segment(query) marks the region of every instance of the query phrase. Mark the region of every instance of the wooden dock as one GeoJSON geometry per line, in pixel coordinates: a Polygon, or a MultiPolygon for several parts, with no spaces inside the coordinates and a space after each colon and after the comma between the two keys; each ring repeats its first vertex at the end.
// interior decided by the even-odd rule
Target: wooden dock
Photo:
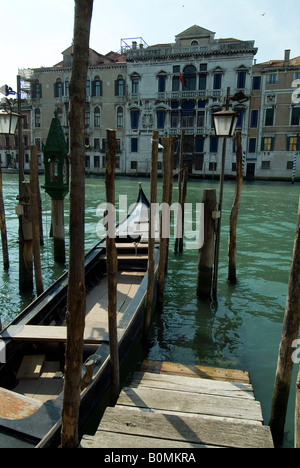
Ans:
{"type": "Polygon", "coordinates": [[[131,385],[122,389],[116,406],[107,408],[94,436],[84,435],[81,442],[81,448],[170,448],[190,449],[201,448],[274,448],[270,428],[264,425],[260,403],[255,400],[252,386],[247,372],[229,369],[222,369],[199,366],[190,366],[167,362],[145,361],[141,370],[134,375],[131,385]]]}

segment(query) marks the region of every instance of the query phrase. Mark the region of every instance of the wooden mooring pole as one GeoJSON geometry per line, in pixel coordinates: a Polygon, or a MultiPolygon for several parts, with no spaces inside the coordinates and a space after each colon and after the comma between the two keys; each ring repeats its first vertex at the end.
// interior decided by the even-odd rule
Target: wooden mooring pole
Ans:
{"type": "Polygon", "coordinates": [[[30,171],[30,182],[31,204],[32,232],[32,243],[34,264],[35,278],[37,297],[44,291],[41,267],[40,244],[40,227],[39,204],[38,173],[37,146],[31,146],[30,171]]]}
{"type": "Polygon", "coordinates": [[[215,220],[213,217],[216,207],[216,189],[204,189],[201,202],[204,204],[204,244],[199,250],[198,267],[197,290],[197,296],[203,300],[209,300],[211,297],[213,272],[214,254],[214,244],[215,220]]]}
{"type": "Polygon", "coordinates": [[[52,216],[51,214],[52,222],[52,232],[54,248],[54,258],[55,262],[60,263],[65,263],[65,239],[64,216],[64,199],[51,199],[51,207],[52,216]]]}
{"type": "Polygon", "coordinates": [[[175,253],[182,252],[183,246],[181,241],[183,237],[183,215],[182,208],[183,210],[182,203],[182,189],[183,169],[184,171],[183,164],[183,148],[185,131],[182,130],[180,142],[179,158],[178,179],[178,208],[176,232],[176,237],[175,241],[174,248],[175,253]]]}
{"type": "Polygon", "coordinates": [[[293,342],[298,338],[300,321],[300,198],[299,200],[297,224],[292,261],[289,279],[288,291],[285,312],[281,341],[279,347],[278,360],[273,395],[270,419],[270,426],[274,441],[275,447],[282,443],[289,396],[293,369],[293,342]]]}
{"type": "Polygon", "coordinates": [[[297,376],[296,389],[295,410],[295,427],[294,434],[295,432],[294,439],[294,448],[300,448],[300,367],[297,376]]]}
{"type": "Polygon", "coordinates": [[[158,144],[159,132],[155,129],[152,136],[152,152],[151,161],[150,184],[150,204],[149,223],[148,246],[148,277],[147,292],[144,323],[144,338],[146,338],[150,324],[154,293],[155,273],[155,240],[156,218],[156,212],[155,208],[157,200],[157,177],[158,155],[158,144]]]}
{"type": "MultiPolygon", "coordinates": [[[[165,213],[161,213],[160,220],[160,240],[159,259],[157,279],[157,307],[158,311],[162,311],[163,305],[165,275],[167,262],[169,241],[170,229],[170,218],[165,213]]],[[[163,180],[162,203],[162,210],[168,206],[169,208],[170,196],[170,192],[172,172],[171,159],[171,146],[169,138],[162,138],[163,152],[163,180]]]]}
{"type": "Polygon", "coordinates": [[[242,156],[241,131],[235,133],[236,149],[236,184],[235,195],[229,221],[229,234],[228,257],[229,261],[228,266],[228,283],[236,284],[237,279],[236,276],[236,240],[237,222],[240,203],[243,183],[242,156]]]}
{"type": "Polygon", "coordinates": [[[9,253],[8,251],[7,232],[6,226],[5,211],[3,193],[2,179],[2,175],[1,162],[0,165],[0,222],[1,236],[2,244],[3,264],[4,270],[8,270],[9,268],[9,253]]]}
{"type": "MultiPolygon", "coordinates": [[[[118,263],[116,246],[114,237],[109,235],[109,228],[108,230],[106,240],[107,269],[108,279],[108,315],[109,335],[110,353],[111,375],[111,396],[110,394],[111,405],[114,406],[118,398],[120,386],[119,367],[119,357],[117,331],[117,275],[118,263]]],[[[107,149],[106,182],[106,203],[115,206],[115,163],[116,141],[116,130],[107,130],[107,149]]],[[[115,210],[109,210],[114,219],[110,219],[110,222],[115,226],[115,210]]]]}

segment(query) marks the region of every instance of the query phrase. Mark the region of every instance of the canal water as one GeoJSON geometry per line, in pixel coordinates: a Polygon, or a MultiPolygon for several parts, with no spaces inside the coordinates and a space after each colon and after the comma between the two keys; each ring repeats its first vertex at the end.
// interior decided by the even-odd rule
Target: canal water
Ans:
{"type": "MultiPolygon", "coordinates": [[[[228,256],[228,222],[235,191],[235,182],[227,181],[224,186],[218,289],[218,300],[214,303],[207,303],[197,300],[196,291],[198,251],[194,248],[185,248],[182,254],[173,253],[174,240],[171,239],[163,312],[155,318],[151,330],[149,359],[249,370],[257,401],[261,402],[265,423],[268,424],[280,340],[284,315],[297,218],[300,185],[287,182],[244,182],[237,229],[237,285],[227,284],[228,256]]],[[[18,192],[18,175],[3,174],[3,184],[10,259],[9,273],[2,271],[2,251],[0,255],[0,312],[3,324],[8,323],[34,298],[34,292],[20,296],[18,290],[18,220],[15,214],[16,199],[18,192]]],[[[87,177],[86,182],[86,247],[87,251],[100,239],[96,233],[101,211],[96,208],[105,201],[105,178],[87,177]]],[[[49,198],[41,188],[43,211],[44,245],[41,253],[42,259],[44,286],[48,286],[64,271],[64,267],[54,263],[52,240],[49,236],[51,206],[49,198]]],[[[218,195],[219,181],[188,180],[187,202],[194,209],[201,201],[203,188],[215,188],[218,195]]],[[[121,178],[116,180],[116,202],[120,200],[119,196],[127,196],[128,206],[136,201],[139,178],[121,178]]],[[[295,384],[298,367],[296,363],[294,372],[287,418],[284,447],[293,447],[293,436],[295,397],[295,384]]],[[[69,199],[65,198],[66,246],[68,250],[68,217],[69,199]]],[[[141,179],[142,185],[147,197],[150,190],[149,179],[141,179]]],[[[177,184],[174,180],[173,201],[177,201],[177,184]]],[[[161,193],[161,179],[158,183],[158,201],[161,193]]],[[[43,185],[43,175],[39,181],[43,185]]],[[[196,229],[191,224],[188,229],[196,229]]]]}

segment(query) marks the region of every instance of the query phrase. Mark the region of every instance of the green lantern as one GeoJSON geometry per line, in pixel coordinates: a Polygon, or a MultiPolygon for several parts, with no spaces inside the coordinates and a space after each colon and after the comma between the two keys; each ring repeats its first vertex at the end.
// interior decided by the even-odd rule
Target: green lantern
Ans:
{"type": "Polygon", "coordinates": [[[51,124],[46,143],[43,147],[45,172],[45,183],[43,187],[52,199],[64,199],[69,191],[69,171],[68,148],[60,122],[57,116],[57,112],[55,111],[51,124]]]}

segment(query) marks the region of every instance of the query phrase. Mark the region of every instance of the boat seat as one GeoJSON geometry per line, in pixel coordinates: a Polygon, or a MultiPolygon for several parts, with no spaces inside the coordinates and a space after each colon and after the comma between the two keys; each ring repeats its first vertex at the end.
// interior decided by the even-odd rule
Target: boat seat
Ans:
{"type": "MultiPolygon", "coordinates": [[[[67,327],[65,326],[28,325],[11,325],[0,334],[0,339],[10,339],[26,341],[65,342],[66,342],[67,334],[67,327]]],[[[109,342],[109,338],[108,329],[102,327],[93,322],[89,322],[84,331],[84,344],[99,344],[105,342],[109,342]]],[[[124,332],[124,330],[118,328],[118,338],[120,339],[124,332]]]]}

